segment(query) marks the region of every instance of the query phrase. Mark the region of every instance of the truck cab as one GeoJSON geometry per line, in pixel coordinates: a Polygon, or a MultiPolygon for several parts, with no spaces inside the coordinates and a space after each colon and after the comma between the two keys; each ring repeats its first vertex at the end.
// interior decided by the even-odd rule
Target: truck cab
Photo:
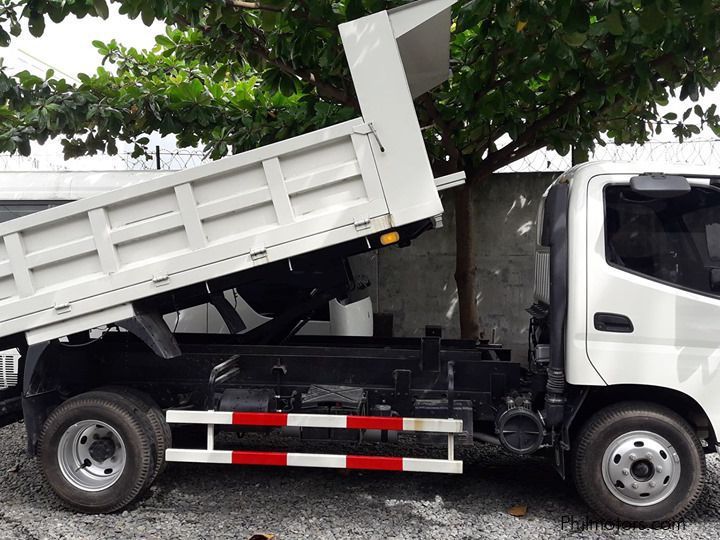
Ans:
{"type": "Polygon", "coordinates": [[[543,320],[535,319],[533,362],[547,366],[549,379],[554,368],[563,370],[566,444],[578,490],[602,516],[633,518],[656,511],[656,518],[669,516],[656,510],[674,500],[683,489],[690,490],[686,500],[697,498],[705,461],[697,456],[716,450],[720,413],[718,393],[718,317],[720,313],[720,178],[715,170],[679,165],[598,162],[580,165],[562,174],[548,190],[539,211],[536,258],[535,305],[543,320]]]}

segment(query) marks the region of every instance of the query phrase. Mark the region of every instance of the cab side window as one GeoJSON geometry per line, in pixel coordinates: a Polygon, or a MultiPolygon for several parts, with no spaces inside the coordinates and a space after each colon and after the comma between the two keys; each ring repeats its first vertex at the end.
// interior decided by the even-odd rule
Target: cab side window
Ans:
{"type": "Polygon", "coordinates": [[[710,187],[694,187],[687,195],[666,199],[655,199],[633,192],[629,186],[608,186],[605,190],[605,252],[607,262],[613,266],[663,282],[702,293],[719,294],[711,285],[711,274],[714,269],[720,269],[720,191],[710,187]]]}

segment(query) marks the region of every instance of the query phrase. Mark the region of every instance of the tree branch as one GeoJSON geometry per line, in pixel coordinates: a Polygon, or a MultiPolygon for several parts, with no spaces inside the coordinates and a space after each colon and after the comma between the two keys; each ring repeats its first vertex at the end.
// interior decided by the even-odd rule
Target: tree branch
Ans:
{"type": "Polygon", "coordinates": [[[445,121],[428,93],[424,93],[419,99],[419,103],[434,125],[440,130],[442,137],[442,144],[445,151],[450,156],[450,161],[447,165],[450,170],[445,172],[453,172],[462,167],[462,154],[458,149],[454,142],[452,126],[445,121]]]}
{"type": "Polygon", "coordinates": [[[318,95],[326,100],[346,106],[360,112],[359,102],[353,94],[318,79],[310,69],[298,68],[285,61],[274,56],[268,46],[265,32],[241,19],[241,24],[254,37],[247,41],[242,41],[242,33],[238,37],[239,42],[235,44],[234,49],[239,56],[243,57],[249,52],[256,54],[266,62],[286,74],[296,78],[315,88],[318,95]]]}
{"type": "Polygon", "coordinates": [[[500,151],[493,153],[485,159],[479,167],[475,167],[468,171],[468,183],[477,182],[489,176],[499,169],[527,156],[540,149],[546,146],[544,143],[538,142],[527,145],[503,156],[498,155],[500,151]]]}
{"type": "Polygon", "coordinates": [[[274,57],[267,46],[264,34],[257,28],[245,23],[245,27],[255,36],[257,42],[250,46],[250,50],[286,74],[293,76],[315,87],[318,94],[322,97],[327,99],[354,109],[359,112],[360,110],[359,102],[355,96],[317,79],[312,71],[300,68],[296,68],[274,57]]]}
{"type": "Polygon", "coordinates": [[[309,84],[315,88],[319,96],[351,108],[359,112],[360,108],[357,98],[331,85],[317,79],[314,73],[309,70],[294,67],[277,59],[272,57],[268,49],[260,45],[252,45],[251,50],[260,56],[266,61],[280,70],[284,73],[295,77],[309,84]]]}
{"type": "Polygon", "coordinates": [[[225,5],[229,7],[235,7],[243,9],[255,9],[259,10],[277,12],[281,12],[282,8],[280,7],[263,4],[259,2],[246,1],[238,0],[225,0],[225,5]]]}
{"type": "MultiPolygon", "coordinates": [[[[557,108],[528,126],[521,135],[496,152],[490,153],[483,161],[479,170],[482,174],[489,173],[516,160],[521,158],[544,146],[542,143],[538,147],[537,138],[542,130],[550,127],[573,109],[579,106],[584,96],[584,91],[580,90],[568,98],[557,108]]],[[[674,56],[669,52],[651,61],[650,65],[655,68],[673,60],[674,56]]],[[[631,75],[630,69],[615,80],[623,81],[629,79],[631,75]]],[[[603,109],[608,109],[616,104],[607,104],[603,109]]]]}

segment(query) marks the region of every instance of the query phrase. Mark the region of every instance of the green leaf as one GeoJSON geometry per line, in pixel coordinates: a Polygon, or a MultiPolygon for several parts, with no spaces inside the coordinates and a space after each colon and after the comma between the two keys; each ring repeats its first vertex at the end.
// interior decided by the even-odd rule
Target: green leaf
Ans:
{"type": "Polygon", "coordinates": [[[113,156],[118,154],[118,150],[116,142],[114,139],[109,139],[106,144],[106,151],[108,155],[113,156]]]}
{"type": "Polygon", "coordinates": [[[282,77],[279,81],[279,87],[280,91],[284,96],[288,97],[293,95],[296,91],[295,81],[287,77],[282,77]]]}
{"type": "Polygon", "coordinates": [[[616,36],[620,36],[624,34],[625,30],[623,26],[622,19],[620,12],[616,10],[612,10],[605,19],[606,27],[610,33],[616,36]]]}
{"type": "Polygon", "coordinates": [[[96,14],[103,19],[107,19],[109,15],[109,11],[108,6],[105,0],[93,0],[93,4],[95,9],[96,14]]]}
{"type": "Polygon", "coordinates": [[[563,40],[570,46],[575,48],[579,47],[584,44],[587,38],[586,33],[572,32],[571,33],[567,33],[563,35],[563,40]]]}
{"type": "Polygon", "coordinates": [[[163,35],[159,35],[155,37],[155,42],[162,47],[167,49],[170,48],[174,48],[176,45],[170,38],[163,35]]]}
{"type": "Polygon", "coordinates": [[[491,0],[473,0],[461,8],[465,11],[471,12],[477,17],[481,19],[487,18],[490,14],[492,10],[494,2],[491,0]]]}
{"type": "Polygon", "coordinates": [[[144,24],[149,27],[154,23],[155,19],[155,14],[153,6],[148,4],[145,4],[142,9],[141,14],[141,18],[144,24]]]}
{"type": "Polygon", "coordinates": [[[191,83],[189,88],[191,97],[197,100],[204,92],[204,86],[199,79],[193,79],[191,83]]]}
{"type": "Polygon", "coordinates": [[[697,101],[699,98],[699,94],[698,87],[693,78],[687,77],[683,84],[681,88],[680,97],[681,100],[685,100],[689,97],[692,101],[697,101]]]}
{"type": "Polygon", "coordinates": [[[345,4],[345,15],[347,20],[353,20],[362,16],[365,14],[365,11],[361,0],[347,0],[345,4]]]}
{"type": "Polygon", "coordinates": [[[664,15],[659,11],[656,5],[652,5],[643,9],[639,18],[640,28],[647,33],[653,33],[657,31],[665,25],[666,19],[664,15]]]}
{"type": "Polygon", "coordinates": [[[10,33],[14,36],[16,37],[20,35],[22,31],[21,26],[17,21],[13,20],[11,23],[10,29],[10,33]]]}
{"type": "Polygon", "coordinates": [[[213,81],[218,83],[224,80],[226,76],[227,72],[227,65],[225,64],[221,64],[215,71],[212,76],[213,81]]]}
{"type": "Polygon", "coordinates": [[[17,149],[19,154],[25,157],[30,156],[31,152],[31,147],[29,139],[23,139],[17,143],[17,149]]]}
{"type": "Polygon", "coordinates": [[[30,33],[35,37],[39,37],[43,35],[45,28],[45,22],[44,18],[42,14],[35,14],[29,18],[28,25],[30,33]]]}
{"type": "Polygon", "coordinates": [[[575,32],[578,33],[584,33],[588,31],[590,24],[590,16],[585,0],[573,0],[566,19],[563,23],[564,29],[569,33],[575,32]]]}

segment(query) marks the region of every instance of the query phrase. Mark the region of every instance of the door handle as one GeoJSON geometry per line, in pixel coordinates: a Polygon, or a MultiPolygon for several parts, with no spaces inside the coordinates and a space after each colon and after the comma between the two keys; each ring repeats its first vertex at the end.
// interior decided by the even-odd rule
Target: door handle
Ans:
{"type": "Polygon", "coordinates": [[[606,332],[627,333],[631,333],[634,331],[634,327],[630,318],[622,314],[606,313],[596,313],[594,316],[594,326],[596,330],[606,332]]]}

